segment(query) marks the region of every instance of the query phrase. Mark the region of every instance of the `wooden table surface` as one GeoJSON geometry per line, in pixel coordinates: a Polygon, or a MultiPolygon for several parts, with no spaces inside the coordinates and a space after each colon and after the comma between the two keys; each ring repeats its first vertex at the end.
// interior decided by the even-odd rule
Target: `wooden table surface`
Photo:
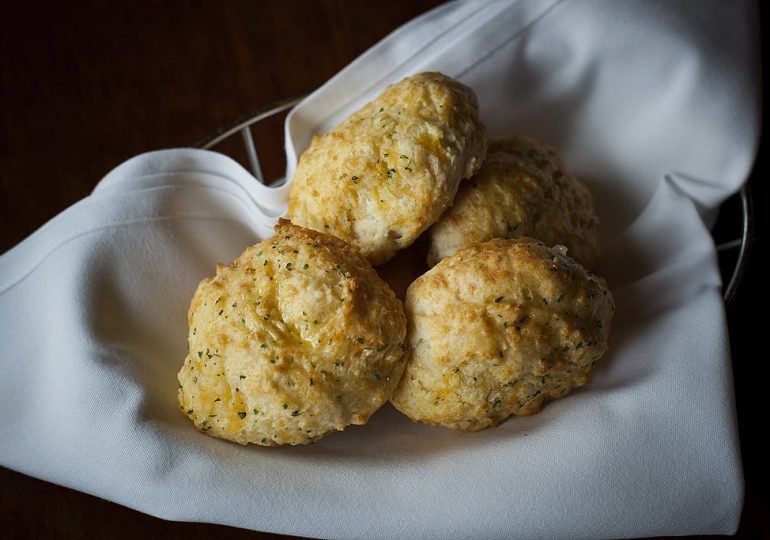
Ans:
{"type": "MultiPolygon", "coordinates": [[[[0,253],[5,252],[59,212],[89,194],[98,180],[122,161],[144,151],[191,144],[241,114],[278,99],[299,94],[316,87],[402,23],[440,3],[436,0],[341,1],[294,0],[202,2],[177,0],[161,2],[17,2],[4,6],[0,27],[0,253]]],[[[0,538],[206,538],[263,538],[269,535],[216,525],[166,522],[94,497],[0,468],[0,538]]],[[[768,472],[768,443],[762,440],[767,426],[764,375],[767,371],[761,317],[752,313],[766,298],[766,263],[759,263],[756,254],[767,247],[766,220],[758,210],[755,255],[737,300],[728,310],[733,347],[735,380],[747,490],[738,538],[770,538],[770,476],[768,472]]],[[[255,135],[267,176],[279,176],[284,165],[279,121],[255,135]]],[[[765,202],[766,152],[762,152],[751,182],[757,208],[765,202]]]]}

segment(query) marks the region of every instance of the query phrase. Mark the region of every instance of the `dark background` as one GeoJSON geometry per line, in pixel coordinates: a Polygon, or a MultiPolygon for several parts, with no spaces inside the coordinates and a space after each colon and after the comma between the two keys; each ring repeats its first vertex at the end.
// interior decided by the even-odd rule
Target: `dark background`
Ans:
{"type": "MultiPolygon", "coordinates": [[[[341,1],[287,0],[262,2],[251,1],[81,2],[75,7],[65,2],[4,4],[0,28],[0,253],[8,250],[62,210],[88,195],[100,178],[127,158],[148,150],[190,145],[238,116],[270,102],[312,90],[398,26],[441,2],[434,0],[341,1]]],[[[740,430],[746,481],[746,497],[738,538],[770,538],[770,479],[766,435],[767,349],[764,339],[767,264],[758,259],[768,244],[763,206],[766,199],[767,145],[764,139],[750,185],[754,194],[755,234],[751,263],[734,302],[728,309],[740,430]]],[[[134,538],[139,536],[175,538],[263,538],[269,535],[215,525],[165,522],[106,501],[0,468],[0,538],[134,538]]],[[[270,179],[280,175],[284,165],[280,118],[254,133],[266,174],[270,179]]],[[[763,35],[762,52],[766,58],[767,41],[763,35]]],[[[13,433],[0,433],[0,441],[13,433]]]]}

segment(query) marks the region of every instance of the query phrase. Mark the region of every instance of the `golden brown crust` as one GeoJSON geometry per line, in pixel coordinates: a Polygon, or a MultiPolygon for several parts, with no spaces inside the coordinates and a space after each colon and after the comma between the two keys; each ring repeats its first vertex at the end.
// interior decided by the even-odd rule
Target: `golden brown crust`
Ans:
{"type": "Polygon", "coordinates": [[[461,186],[452,206],[429,231],[430,243],[428,261],[430,265],[462,248],[494,238],[515,238],[525,236],[536,238],[551,246],[559,244],[567,247],[570,256],[591,270],[595,268],[599,259],[598,240],[599,220],[594,211],[592,197],[586,186],[567,171],[554,149],[545,144],[526,137],[514,136],[490,143],[485,160],[477,174],[461,186]]]}
{"type": "Polygon", "coordinates": [[[441,215],[451,203],[461,180],[474,174],[482,162],[486,147],[484,128],[479,119],[476,97],[471,89],[439,73],[420,73],[390,86],[377,98],[352,115],[330,132],[313,138],[310,146],[301,156],[291,186],[288,214],[296,224],[335,235],[357,246],[368,260],[374,265],[387,261],[399,250],[408,246],[441,215]]]}
{"type": "Polygon", "coordinates": [[[408,322],[408,365],[403,377],[391,400],[395,407],[414,420],[461,430],[477,430],[497,424],[511,415],[533,414],[540,410],[545,401],[565,395],[573,388],[589,383],[592,366],[605,353],[614,304],[604,281],[586,271],[557,248],[550,248],[530,237],[514,240],[497,239],[464,249],[444,259],[409,287],[405,305],[408,322]]]}
{"type": "Polygon", "coordinates": [[[181,408],[200,430],[214,436],[246,444],[306,444],[351,424],[361,424],[389,398],[404,368],[403,347],[406,323],[401,303],[354,247],[332,236],[294,226],[288,220],[280,220],[273,237],[246,249],[231,265],[217,265],[216,277],[203,279],[191,303],[189,314],[189,353],[179,374],[179,399],[181,408]]]}

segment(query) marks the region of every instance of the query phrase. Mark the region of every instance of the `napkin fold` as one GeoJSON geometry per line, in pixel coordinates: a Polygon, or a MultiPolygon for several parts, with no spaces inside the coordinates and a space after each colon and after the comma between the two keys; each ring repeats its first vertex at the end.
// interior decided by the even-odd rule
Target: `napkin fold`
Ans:
{"type": "Polygon", "coordinates": [[[262,187],[242,167],[223,155],[189,148],[138,155],[108,174],[89,197],[66,210],[0,258],[1,407],[7,425],[0,441],[0,465],[168,519],[219,523],[272,532],[333,538],[597,538],[734,532],[739,521],[743,492],[726,325],[715,252],[707,226],[719,204],[745,182],[755,154],[759,135],[756,8],[752,2],[707,3],[506,1],[448,3],[396,30],[296,107],[286,121],[288,178],[313,133],[326,130],[389,84],[418,71],[439,70],[472,86],[479,97],[482,117],[492,136],[516,132],[540,138],[559,148],[570,168],[593,190],[603,227],[603,273],[618,303],[608,353],[599,364],[592,384],[546,406],[538,416],[516,418],[480,433],[460,433],[414,424],[387,405],[364,426],[350,428],[305,448],[242,447],[202,435],[176,409],[176,374],[186,353],[186,311],[198,281],[266,235],[284,208],[287,190],[262,187]]]}

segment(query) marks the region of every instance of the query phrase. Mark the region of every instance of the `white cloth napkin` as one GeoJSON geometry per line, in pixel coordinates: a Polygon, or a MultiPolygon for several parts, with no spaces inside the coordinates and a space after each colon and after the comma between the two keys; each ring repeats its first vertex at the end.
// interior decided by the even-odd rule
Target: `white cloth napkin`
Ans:
{"type": "Polygon", "coordinates": [[[285,203],[286,190],[260,187],[246,171],[223,155],[193,149],[162,151],[135,157],[108,175],[90,196],[59,215],[0,259],[0,403],[5,425],[0,440],[1,465],[168,519],[211,522],[298,535],[349,538],[587,538],[733,532],[738,525],[743,493],[728,344],[715,252],[706,224],[719,204],[745,181],[755,154],[759,131],[755,9],[752,2],[451,2],[398,29],[308,98],[286,119],[289,174],[311,135],[332,125],[390,83],[419,70],[440,70],[472,86],[479,96],[483,119],[493,136],[517,131],[550,141],[595,194],[604,232],[604,273],[618,301],[609,354],[599,364],[593,383],[530,417],[517,418],[481,433],[460,433],[414,424],[386,405],[365,427],[352,427],[305,448],[242,447],[199,434],[178,410],[176,373],[186,352],[186,311],[197,282],[266,234],[285,203]]]}

